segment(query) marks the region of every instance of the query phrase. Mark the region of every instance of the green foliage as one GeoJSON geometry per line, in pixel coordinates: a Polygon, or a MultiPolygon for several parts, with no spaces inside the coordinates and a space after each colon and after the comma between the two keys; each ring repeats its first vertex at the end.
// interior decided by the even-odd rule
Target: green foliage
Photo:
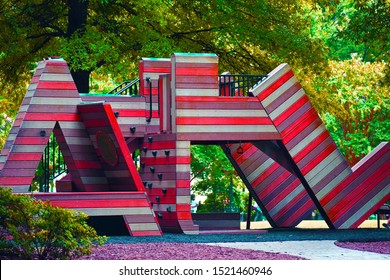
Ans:
{"type": "Polygon", "coordinates": [[[98,236],[95,230],[86,224],[87,217],[84,213],[52,206],[49,202],[45,202],[35,199],[29,195],[12,194],[11,189],[0,188],[0,248],[2,255],[8,254],[10,258],[31,259],[70,259],[89,254],[93,245],[102,245],[105,241],[105,237],[98,236]]]}
{"type": "Polygon", "coordinates": [[[346,61],[334,61],[330,62],[331,73],[328,79],[318,78],[316,84],[327,106],[320,111],[329,131],[351,165],[353,165],[366,155],[381,142],[390,140],[390,94],[389,87],[383,84],[385,63],[370,63],[364,62],[360,59],[354,59],[346,61]]]}
{"type": "MultiPolygon", "coordinates": [[[[13,123],[13,119],[10,117],[5,113],[4,112],[1,116],[0,114],[0,149],[3,147],[8,136],[8,135],[13,123]]],[[[0,103],[1,105],[1,101],[0,103]]]]}
{"type": "MultiPolygon", "coordinates": [[[[308,20],[303,16],[302,1],[231,1],[219,0],[195,1],[181,0],[169,1],[155,0],[133,1],[82,1],[78,0],[66,1],[57,1],[55,6],[50,0],[12,2],[0,0],[0,22],[3,27],[0,31],[0,80],[17,83],[22,75],[29,72],[31,64],[46,56],[55,55],[65,58],[73,72],[84,71],[89,73],[99,70],[112,73],[116,77],[129,77],[134,69],[132,64],[142,57],[169,57],[175,52],[213,52],[218,54],[222,68],[231,72],[262,73],[269,71],[282,61],[288,61],[295,68],[299,68],[303,71],[321,69],[320,65],[324,65],[324,45],[321,40],[315,39],[307,32],[308,20]]],[[[309,7],[316,6],[309,1],[309,7]]]]}
{"type": "Polygon", "coordinates": [[[191,145],[191,162],[192,184],[192,191],[197,194],[207,196],[207,198],[203,204],[199,207],[198,212],[222,212],[226,210],[230,202],[230,184],[232,186],[233,207],[239,211],[243,211],[245,207],[243,203],[243,197],[248,194],[245,191],[245,187],[226,156],[220,147],[215,145],[191,145]]]}

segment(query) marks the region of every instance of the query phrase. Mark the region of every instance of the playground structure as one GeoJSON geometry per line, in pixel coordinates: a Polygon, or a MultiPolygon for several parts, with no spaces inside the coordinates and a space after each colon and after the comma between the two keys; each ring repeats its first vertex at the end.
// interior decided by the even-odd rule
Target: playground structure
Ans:
{"type": "Polygon", "coordinates": [[[176,53],[169,59],[144,58],[139,63],[139,79],[122,85],[109,94],[79,94],[65,61],[61,59],[50,59],[39,62],[0,157],[0,186],[12,188],[14,193],[27,193],[29,189],[51,134],[56,138],[69,174],[56,182],[56,192],[40,192],[32,194],[38,199],[48,200],[54,205],[82,211],[91,216],[122,216],[131,236],[160,235],[165,232],[199,233],[199,227],[193,223],[190,210],[190,144],[216,144],[220,145],[268,220],[272,227],[294,227],[317,208],[330,229],[356,228],[390,199],[390,143],[382,143],[352,168],[347,163],[312,106],[302,87],[287,64],[282,64],[264,77],[251,75],[251,86],[244,86],[243,76],[231,75],[218,75],[218,57],[213,54],[176,53]],[[139,167],[133,156],[139,150],[139,167]]]}

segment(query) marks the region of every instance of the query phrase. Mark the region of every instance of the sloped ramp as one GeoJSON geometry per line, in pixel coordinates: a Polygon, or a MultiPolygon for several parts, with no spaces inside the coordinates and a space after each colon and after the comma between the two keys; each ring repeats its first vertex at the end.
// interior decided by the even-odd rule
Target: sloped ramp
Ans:
{"type": "Polygon", "coordinates": [[[297,175],[314,202],[330,226],[338,228],[354,228],[381,206],[386,200],[390,199],[390,164],[389,143],[384,143],[380,145],[366,158],[351,169],[334,142],[290,68],[287,64],[282,64],[270,73],[267,79],[254,88],[252,93],[259,100],[282,137],[282,142],[297,168],[297,175]]]}

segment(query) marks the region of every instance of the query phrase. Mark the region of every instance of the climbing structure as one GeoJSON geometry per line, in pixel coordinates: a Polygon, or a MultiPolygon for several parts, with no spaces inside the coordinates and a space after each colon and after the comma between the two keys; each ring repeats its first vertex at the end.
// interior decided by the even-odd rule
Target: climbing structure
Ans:
{"type": "Polygon", "coordinates": [[[162,232],[182,232],[196,235],[200,229],[193,223],[190,211],[190,144],[217,144],[221,146],[273,227],[294,227],[315,209],[319,210],[330,228],[355,228],[390,198],[390,143],[382,143],[374,151],[355,166],[350,168],[333,141],[288,65],[282,64],[264,78],[257,78],[250,90],[235,89],[241,82],[234,76],[218,76],[218,57],[213,54],[190,54],[176,53],[169,59],[142,59],[139,64],[139,87],[127,94],[131,86],[137,85],[138,80],[130,83],[114,93],[95,95],[78,93],[65,61],[60,59],[46,60],[39,63],[0,158],[0,186],[12,187],[14,192],[28,192],[51,132],[55,136],[69,171],[68,175],[57,182],[57,192],[33,194],[39,199],[47,200],[56,205],[83,211],[91,216],[122,216],[131,235],[158,235],[162,232]]]}

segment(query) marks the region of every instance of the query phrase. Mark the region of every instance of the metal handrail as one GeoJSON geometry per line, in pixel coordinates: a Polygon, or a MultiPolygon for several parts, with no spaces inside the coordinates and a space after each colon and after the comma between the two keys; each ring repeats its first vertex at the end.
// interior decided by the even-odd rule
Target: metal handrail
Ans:
{"type": "Polygon", "coordinates": [[[267,78],[267,75],[263,75],[241,74],[222,74],[218,76],[219,84],[219,96],[248,96],[251,89],[253,88],[267,78]]]}
{"type": "Polygon", "coordinates": [[[120,95],[135,96],[139,95],[139,86],[140,80],[138,77],[137,79],[130,81],[125,81],[109,92],[107,93],[109,94],[116,95],[120,95]]]}
{"type": "Polygon", "coordinates": [[[36,175],[35,182],[38,182],[39,186],[39,192],[50,192],[50,183],[52,182],[61,175],[65,173],[68,173],[68,169],[64,161],[64,159],[57,142],[53,134],[51,134],[47,145],[43,152],[41,161],[39,169],[41,169],[40,173],[37,169],[36,175]]]}

